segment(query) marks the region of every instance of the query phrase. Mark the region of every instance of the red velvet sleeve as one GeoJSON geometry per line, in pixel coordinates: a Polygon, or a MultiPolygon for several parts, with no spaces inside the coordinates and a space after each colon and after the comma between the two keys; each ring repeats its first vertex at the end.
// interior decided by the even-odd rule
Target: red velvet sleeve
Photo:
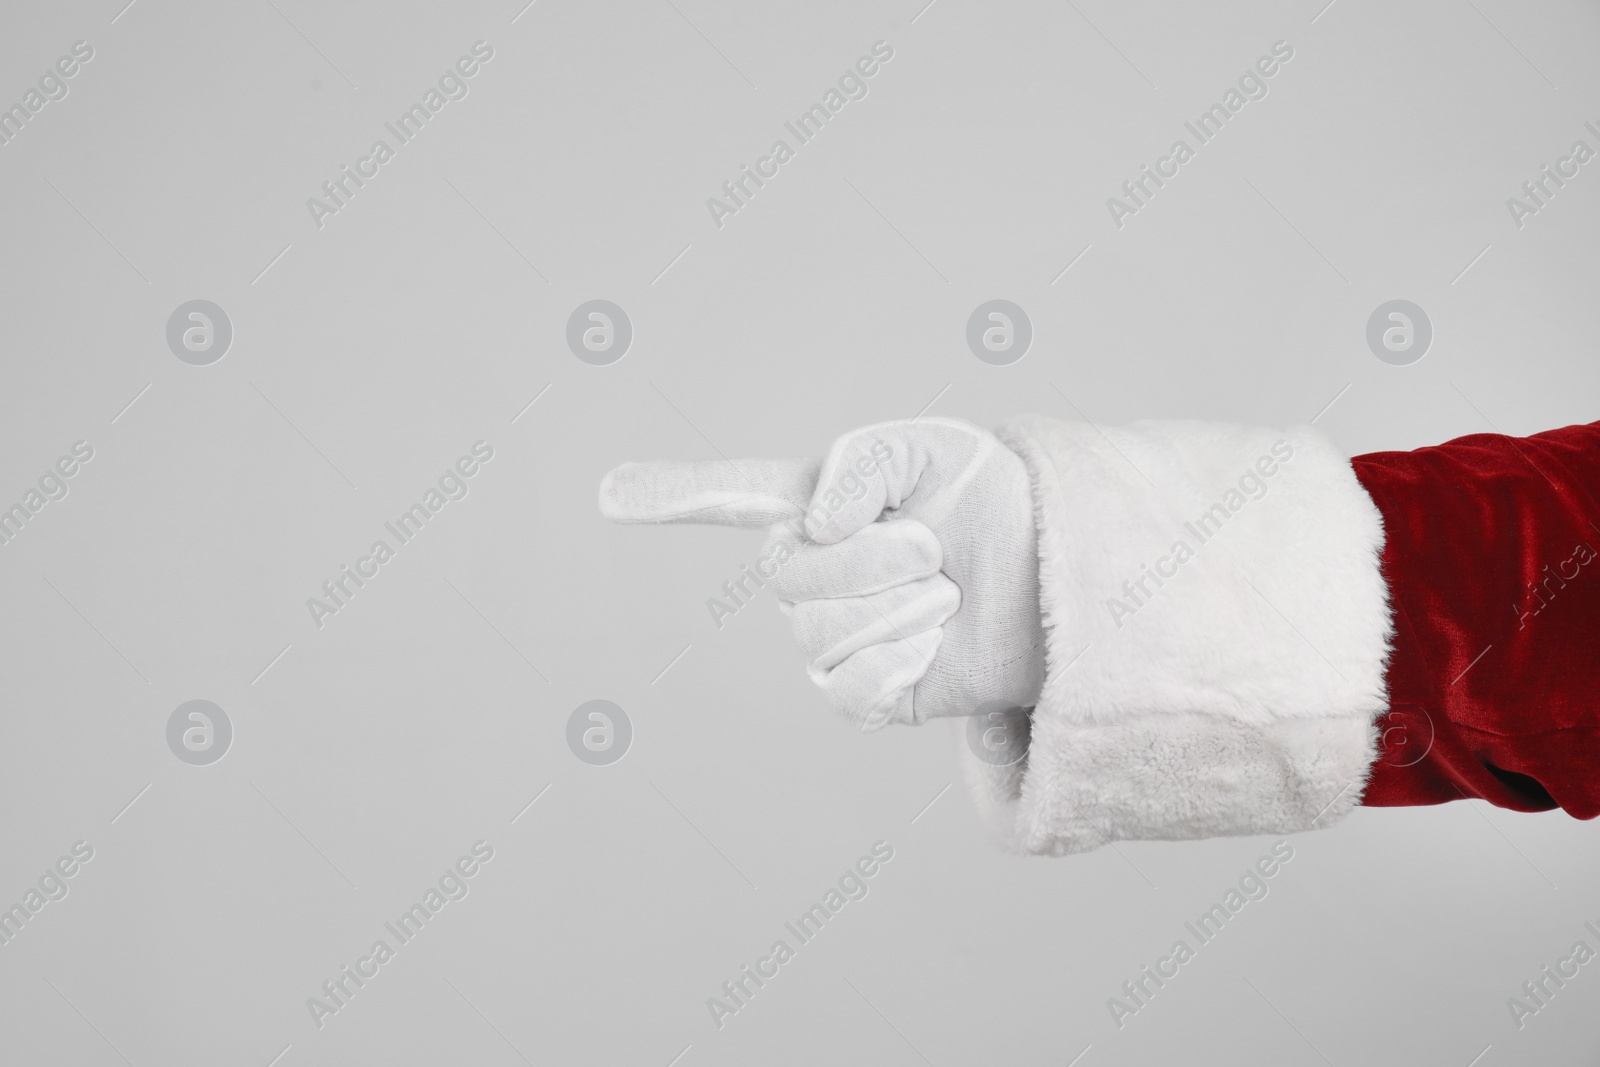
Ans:
{"type": "Polygon", "coordinates": [[[1362,803],[1377,806],[1434,804],[1470,796],[1524,812],[1560,807],[1579,819],[1600,815],[1600,502],[1600,422],[1519,438],[1476,434],[1417,451],[1367,454],[1351,460],[1356,475],[1382,513],[1386,536],[1382,564],[1390,595],[1395,630],[1387,673],[1389,710],[1378,722],[1381,743],[1362,803]]]}

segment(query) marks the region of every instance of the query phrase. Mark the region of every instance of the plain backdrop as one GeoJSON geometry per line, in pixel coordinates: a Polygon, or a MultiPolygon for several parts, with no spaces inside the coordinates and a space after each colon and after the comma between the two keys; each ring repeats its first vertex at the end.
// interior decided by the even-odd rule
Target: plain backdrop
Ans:
{"type": "Polygon", "coordinates": [[[927,411],[991,424],[1024,410],[1104,425],[1151,417],[1315,425],[1349,453],[1412,448],[1479,431],[1525,434],[1599,417],[1600,163],[1589,163],[1519,228],[1505,202],[1600,124],[1594,5],[1493,0],[986,4],[963,0],[739,4],[725,0],[351,3],[79,0],[3,9],[0,103],[17,102],[80,39],[95,53],[0,153],[0,503],[8,507],[80,439],[95,455],[0,553],[0,906],[17,902],[79,840],[95,854],[0,952],[0,1059],[9,1064],[937,1064],[1583,1064],[1600,1049],[1600,966],[1587,966],[1519,1030],[1506,1002],[1600,922],[1596,826],[1469,805],[1357,812],[1331,830],[1293,836],[1294,860],[1122,1028],[1107,1009],[1276,839],[1133,843],[1051,861],[1003,856],[983,837],[957,771],[954,724],[855,735],[822,703],[768,594],[716,627],[705,604],[760,548],[748,531],[609,526],[594,504],[600,476],[626,459],[817,455],[849,428],[927,411]],[[853,903],[719,1030],[706,1004],[878,840],[895,852],[853,903]],[[319,628],[306,604],[479,440],[495,451],[455,500],[319,628]],[[306,1004],[479,840],[495,851],[454,900],[320,1028],[306,1004]],[[1281,40],[1294,58],[1135,215],[1116,226],[1106,203],[1281,40]],[[720,228],[705,204],[881,40],[894,58],[720,228]],[[480,40],[494,57],[320,228],[306,205],[480,40]],[[1023,360],[993,367],[966,348],[966,317],[991,298],[1024,307],[1035,336],[1023,360]],[[635,732],[625,759],[592,767],[568,750],[567,717],[592,698],[622,706],[635,732]],[[591,298],[622,306],[635,333],[624,359],[595,367],[567,349],[567,317],[591,298]],[[1394,367],[1367,348],[1367,316],[1393,298],[1422,306],[1435,334],[1421,361],[1394,367]],[[193,367],[167,347],[167,317],[194,298],[221,306],[235,334],[221,361],[193,367]],[[167,747],[168,717],[195,698],[224,708],[234,735],[221,761],[193,767],[167,747]]]}

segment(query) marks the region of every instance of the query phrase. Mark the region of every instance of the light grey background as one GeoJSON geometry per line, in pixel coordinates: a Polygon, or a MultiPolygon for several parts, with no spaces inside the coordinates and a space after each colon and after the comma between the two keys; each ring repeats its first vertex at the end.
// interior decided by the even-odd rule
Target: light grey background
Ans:
{"type": "Polygon", "coordinates": [[[1295,858],[1224,932],[1119,1031],[1105,1005],[1273,844],[1269,839],[1133,844],[1049,862],[1002,857],[982,836],[956,775],[954,725],[857,736],[825,707],[768,598],[714,628],[704,603],[760,546],[738,530],[612,528],[595,511],[598,478],[624,459],[815,455],[850,427],[930,411],[990,423],[1024,410],[1109,424],[1151,416],[1317,425],[1349,452],[1411,448],[1490,428],[1517,435],[1600,417],[1595,338],[1600,162],[1518,229],[1504,201],[1600,122],[1595,6],[1571,1],[977,4],[969,0],[762,5],[696,0],[318,4],[100,0],[4,8],[0,102],[10,104],[80,38],[96,55],[0,154],[0,499],[7,507],[80,438],[96,456],[1,554],[0,903],[9,905],[80,838],[96,855],[0,954],[0,1062],[89,1064],[1068,1064],[1581,1064],[1600,1047],[1600,968],[1589,966],[1519,1032],[1505,1002],[1600,919],[1596,828],[1559,814],[1519,815],[1474,805],[1358,812],[1332,830],[1294,837],[1295,858]],[[305,1002],[479,838],[496,850],[470,887],[319,1031],[305,1002]],[[705,1004],[878,839],[896,850],[871,887],[719,1031],[705,1004]],[[496,450],[470,487],[319,631],[304,604],[480,438],[496,450]],[[1280,39],[1295,58],[1138,216],[1114,227],[1105,202],[1280,39]],[[719,230],[704,203],[881,38],[895,55],[816,140],[719,230]],[[316,228],[304,203],[481,38],[495,57],[338,215],[316,228]],[[1016,301],[1033,319],[1033,349],[1013,366],[987,366],[965,348],[966,317],[988,299],[1016,301]],[[567,315],[595,297],[626,308],[636,336],[620,363],[591,367],[565,349],[567,315]],[[596,697],[626,708],[636,735],[626,759],[590,767],[566,748],[567,715],[596,697]],[[1392,298],[1423,306],[1436,334],[1420,363],[1391,367],[1365,347],[1367,315],[1392,298]],[[166,348],[167,315],[197,297],[226,309],[235,339],[220,363],[190,367],[166,348]],[[210,699],[232,718],[232,750],[209,767],[181,763],[164,740],[173,708],[210,699]]]}

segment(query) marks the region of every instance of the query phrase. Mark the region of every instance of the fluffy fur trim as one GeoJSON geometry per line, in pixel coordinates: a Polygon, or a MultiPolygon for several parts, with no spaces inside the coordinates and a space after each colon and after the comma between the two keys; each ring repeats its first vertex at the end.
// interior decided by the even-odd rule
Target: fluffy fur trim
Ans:
{"type": "Polygon", "coordinates": [[[1331,824],[1358,804],[1377,745],[1376,718],[1386,709],[1385,668],[1392,626],[1381,562],[1382,518],[1342,455],[1309,426],[1284,431],[1198,422],[1143,422],[1112,430],[1024,415],[1001,428],[1000,435],[1026,462],[1034,489],[1047,653],[1047,683],[1032,718],[1028,756],[1012,768],[991,767],[966,753],[967,773],[985,821],[1006,847],[1018,852],[1056,854],[1083,851],[1114,840],[1292,832],[1331,824]]]}

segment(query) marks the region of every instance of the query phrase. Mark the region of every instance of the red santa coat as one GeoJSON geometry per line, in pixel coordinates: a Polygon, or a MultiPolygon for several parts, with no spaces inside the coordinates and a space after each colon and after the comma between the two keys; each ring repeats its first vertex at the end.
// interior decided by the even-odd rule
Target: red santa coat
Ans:
{"type": "Polygon", "coordinates": [[[1001,427],[1001,438],[1025,460],[1033,484],[1046,638],[1046,682],[1019,758],[1001,762],[961,746],[978,809],[1000,842],[1015,851],[1054,854],[1087,850],[1120,838],[1180,838],[1296,831],[1329,826],[1357,805],[1429,804],[1470,796],[1526,811],[1561,807],[1584,819],[1600,813],[1600,426],[1569,427],[1522,440],[1481,434],[1423,450],[1345,458],[1311,427],[1278,430],[1189,422],[1146,422],[1109,430],[1026,415],[1001,427]]]}
{"type": "Polygon", "coordinates": [[[1355,474],[1384,517],[1382,568],[1389,590],[1394,632],[1387,671],[1388,709],[1379,721],[1379,749],[1363,794],[1363,804],[1378,806],[1432,804],[1470,796],[1524,812],[1560,808],[1583,820],[1600,814],[1600,467],[1600,423],[1558,429],[1526,438],[1478,434],[1417,451],[1376,453],[1351,460],[1355,474]]]}

